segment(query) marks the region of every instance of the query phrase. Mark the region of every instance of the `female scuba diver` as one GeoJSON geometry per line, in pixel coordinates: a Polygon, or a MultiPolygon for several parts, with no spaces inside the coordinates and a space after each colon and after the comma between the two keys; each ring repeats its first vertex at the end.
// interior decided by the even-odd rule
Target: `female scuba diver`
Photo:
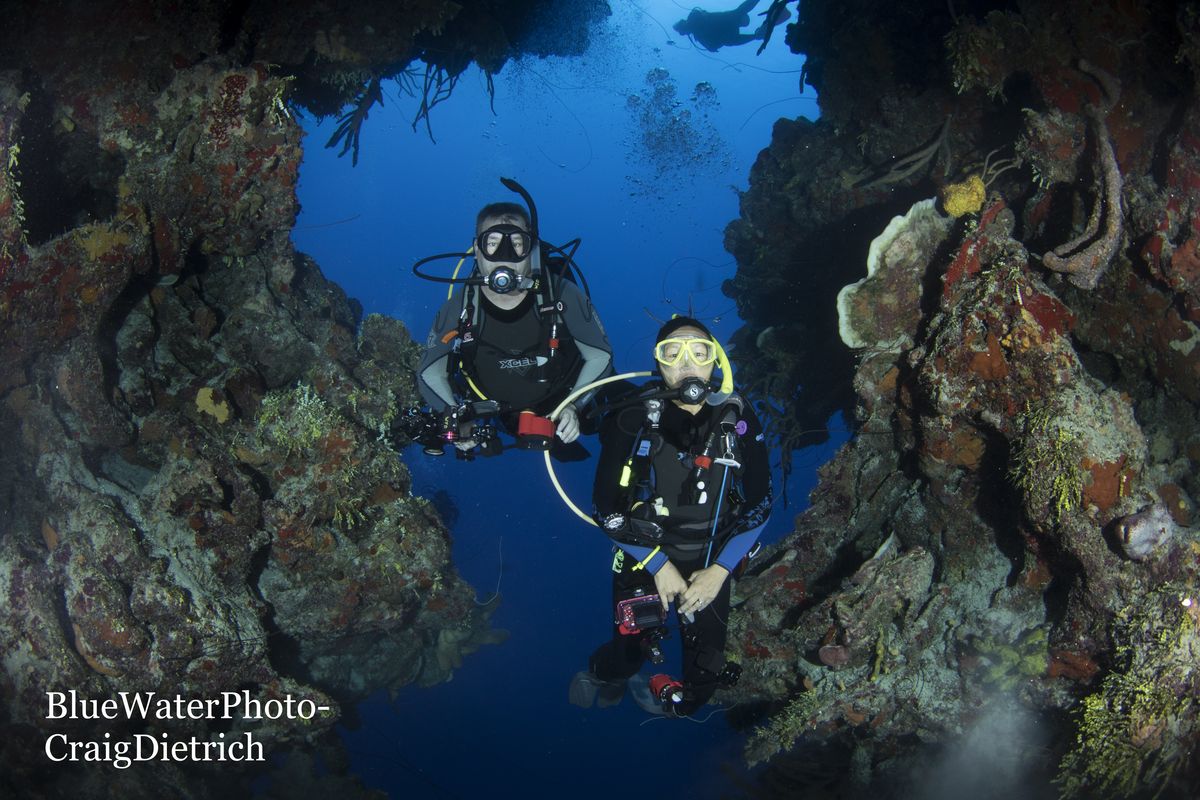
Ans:
{"type": "Polygon", "coordinates": [[[601,450],[593,492],[597,523],[616,543],[612,583],[615,627],[613,637],[592,654],[588,671],[576,674],[570,689],[570,702],[583,706],[616,704],[646,659],[659,664],[669,604],[675,602],[682,640],[682,682],[662,673],[633,688],[635,698],[647,711],[685,717],[706,703],[719,686],[735,683],[740,669],[725,661],[724,652],[730,603],[730,576],[750,552],[769,516],[772,492],[768,455],[760,422],[750,405],[732,391],[732,372],[726,354],[705,326],[693,318],[677,317],[663,325],[656,338],[654,354],[660,379],[607,414],[600,429],[601,450]],[[711,383],[715,365],[720,367],[724,380],[717,391],[711,383]]]}

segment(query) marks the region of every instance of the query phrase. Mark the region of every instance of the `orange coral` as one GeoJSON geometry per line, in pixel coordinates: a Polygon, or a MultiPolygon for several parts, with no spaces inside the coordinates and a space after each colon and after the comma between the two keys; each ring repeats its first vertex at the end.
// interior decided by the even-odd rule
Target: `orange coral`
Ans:
{"type": "Polygon", "coordinates": [[[1103,512],[1112,508],[1123,494],[1124,485],[1129,477],[1123,473],[1126,459],[1123,455],[1118,461],[1106,462],[1094,462],[1090,459],[1083,459],[1081,466],[1091,474],[1091,484],[1083,488],[1083,496],[1085,501],[1094,505],[1103,512]]]}
{"type": "Polygon", "coordinates": [[[1009,367],[1001,350],[999,342],[995,334],[988,332],[986,339],[988,351],[974,353],[969,360],[968,369],[986,380],[999,380],[1007,377],[1009,373],[1009,367]]]}

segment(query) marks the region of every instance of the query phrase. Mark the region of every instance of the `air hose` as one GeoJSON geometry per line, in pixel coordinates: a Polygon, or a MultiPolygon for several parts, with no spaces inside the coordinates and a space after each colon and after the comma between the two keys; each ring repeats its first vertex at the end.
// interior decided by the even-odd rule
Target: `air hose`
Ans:
{"type": "MultiPolygon", "coordinates": [[[[595,388],[610,383],[626,379],[648,377],[655,373],[649,371],[639,371],[612,376],[595,381],[575,390],[562,401],[551,413],[548,418],[555,423],[563,409],[578,397],[595,388]]],[[[591,516],[582,511],[569,497],[561,485],[555,472],[548,449],[544,454],[545,465],[551,481],[564,503],[579,517],[590,524],[597,525],[591,516]]]]}

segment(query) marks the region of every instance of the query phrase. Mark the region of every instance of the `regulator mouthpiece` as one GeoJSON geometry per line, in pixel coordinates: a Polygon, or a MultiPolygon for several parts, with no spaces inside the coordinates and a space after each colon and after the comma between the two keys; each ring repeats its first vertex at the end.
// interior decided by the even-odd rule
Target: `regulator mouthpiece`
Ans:
{"type": "Polygon", "coordinates": [[[510,292],[533,288],[534,283],[532,279],[520,276],[513,269],[506,267],[499,267],[492,271],[484,280],[484,284],[496,294],[506,294],[510,292]]]}
{"type": "Polygon", "coordinates": [[[684,379],[679,388],[679,398],[685,403],[691,405],[698,404],[704,401],[711,391],[709,385],[699,378],[693,377],[689,377],[684,379]]]}

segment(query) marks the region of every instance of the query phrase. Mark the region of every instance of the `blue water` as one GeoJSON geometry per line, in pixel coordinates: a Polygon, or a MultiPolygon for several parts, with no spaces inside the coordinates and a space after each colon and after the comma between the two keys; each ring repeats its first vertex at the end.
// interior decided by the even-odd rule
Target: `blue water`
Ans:
{"type": "MultiPolygon", "coordinates": [[[[609,335],[619,371],[650,368],[649,344],[660,320],[690,309],[724,339],[741,324],[719,285],[736,270],[722,243],[724,226],[738,215],[736,189],[746,189],[751,164],[768,141],[775,118],[817,114],[813,91],[799,95],[800,58],[787,51],[780,27],[762,57],[750,45],[710,55],[669,30],[691,7],[660,2],[613,2],[614,14],[582,59],[531,59],[507,65],[496,78],[495,115],[491,113],[482,74],[472,69],[431,116],[435,143],[410,124],[418,102],[385,85],[385,106],[371,111],[357,168],[323,147],[335,123],[309,120],[299,192],[303,210],[293,240],[369,312],[396,316],[422,341],[447,289],[415,278],[409,268],[419,257],[468,247],[476,210],[490,200],[518,200],[498,183],[499,176],[518,178],[537,200],[543,239],[556,243],[583,237],[578,257],[609,335]],[[655,87],[662,96],[674,88],[676,104],[654,105],[655,87]],[[670,121],[682,111],[691,115],[686,126],[670,121]],[[646,136],[664,145],[647,153],[646,136]]],[[[455,566],[485,600],[500,582],[501,602],[492,623],[512,633],[505,643],[470,654],[450,682],[426,690],[407,686],[391,704],[383,695],[361,705],[362,727],[344,733],[355,771],[370,785],[409,800],[569,792],[573,798],[609,797],[618,792],[647,792],[649,796],[715,798],[736,793],[729,773],[746,774],[740,759],[742,734],[730,729],[717,705],[703,711],[696,722],[650,718],[628,699],[616,708],[583,710],[567,704],[567,682],[610,632],[609,541],[571,514],[553,491],[538,455],[516,451],[470,463],[426,457],[414,446],[405,453],[418,494],[447,493],[459,510],[453,528],[455,566]]],[[[814,471],[843,437],[797,456],[788,489],[792,508],[777,507],[764,539],[785,536],[815,480],[814,471]]],[[[578,505],[590,509],[591,461],[558,467],[560,477],[578,505]]],[[[453,261],[430,266],[449,275],[453,261]]],[[[667,646],[677,661],[678,635],[667,646]]]]}

